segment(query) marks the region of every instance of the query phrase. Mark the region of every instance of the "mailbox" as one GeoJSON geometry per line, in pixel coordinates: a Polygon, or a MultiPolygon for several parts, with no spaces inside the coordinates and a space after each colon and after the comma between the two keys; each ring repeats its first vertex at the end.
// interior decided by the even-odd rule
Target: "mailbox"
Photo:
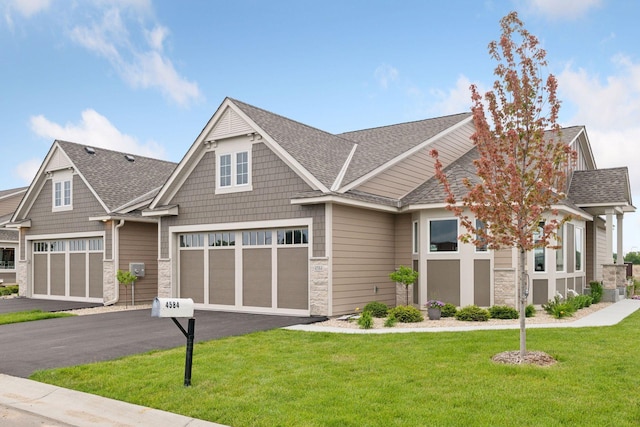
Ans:
{"type": "Polygon", "coordinates": [[[190,298],[162,298],[156,297],[153,302],[151,316],[154,317],[166,317],[170,318],[183,317],[192,318],[194,313],[194,301],[190,298]]]}

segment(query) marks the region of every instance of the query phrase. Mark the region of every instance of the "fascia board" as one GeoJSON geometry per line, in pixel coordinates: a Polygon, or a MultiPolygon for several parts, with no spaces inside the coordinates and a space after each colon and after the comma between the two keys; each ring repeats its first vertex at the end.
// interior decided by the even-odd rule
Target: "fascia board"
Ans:
{"type": "Polygon", "coordinates": [[[154,218],[146,218],[132,217],[121,215],[105,215],[101,216],[95,216],[89,217],[89,221],[99,221],[104,222],[112,220],[122,220],[131,222],[150,223],[156,223],[159,221],[154,218]]]}
{"type": "Polygon", "coordinates": [[[164,209],[160,209],[152,210],[150,209],[141,211],[141,215],[144,217],[149,217],[172,216],[177,216],[179,213],[179,208],[176,204],[176,206],[172,206],[164,209]]]}
{"type": "Polygon", "coordinates": [[[437,134],[390,160],[377,168],[337,190],[338,192],[343,193],[357,187],[367,181],[379,174],[401,162],[430,145],[435,141],[460,128],[473,121],[473,116],[470,116],[437,134]]]}
{"type": "Polygon", "coordinates": [[[380,211],[394,213],[398,213],[399,209],[396,207],[380,205],[378,204],[350,199],[334,195],[325,195],[327,196],[322,196],[310,198],[292,199],[290,203],[293,205],[300,205],[317,204],[332,203],[380,211]]]}
{"type": "Polygon", "coordinates": [[[0,200],[2,200],[17,196],[18,196],[27,192],[28,188],[26,189],[25,189],[8,194],[4,195],[5,196],[0,197],[0,200]]]}
{"type": "Polygon", "coordinates": [[[358,144],[354,144],[354,145],[342,168],[332,186],[330,191],[337,191],[342,183],[342,182],[355,153],[358,147],[358,144]]]}

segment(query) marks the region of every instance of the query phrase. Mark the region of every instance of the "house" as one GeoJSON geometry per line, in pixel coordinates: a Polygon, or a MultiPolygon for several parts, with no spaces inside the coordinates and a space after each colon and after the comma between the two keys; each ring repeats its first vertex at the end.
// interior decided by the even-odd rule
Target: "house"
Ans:
{"type": "Polygon", "coordinates": [[[20,296],[72,300],[111,304],[124,301],[120,296],[122,289],[115,279],[117,269],[129,270],[133,263],[141,276],[129,298],[137,302],[150,301],[157,295],[157,219],[141,217],[140,210],[148,205],[175,167],[175,163],[117,152],[64,141],[55,141],[7,225],[19,231],[19,253],[17,259],[17,276],[20,296]]]}
{"type": "MultiPolygon", "coordinates": [[[[409,265],[421,273],[409,303],[419,304],[433,297],[458,305],[516,304],[515,250],[488,251],[457,241],[462,231],[458,221],[445,207],[443,188],[435,178],[430,150],[437,149],[451,179],[457,181],[475,172],[472,162],[476,154],[470,137],[474,131],[471,114],[466,113],[333,135],[228,97],[219,107],[147,209],[142,211],[142,217],[158,219],[158,294],[167,297],[191,297],[200,308],[300,315],[340,315],[375,300],[393,305],[406,303],[404,289],[390,281],[387,275],[399,265],[409,265]]],[[[589,281],[618,277],[611,258],[613,215],[617,222],[619,254],[622,246],[622,220],[624,213],[634,211],[626,168],[597,170],[585,127],[565,128],[561,137],[579,153],[567,200],[557,209],[574,217],[563,228],[562,249],[541,249],[529,254],[527,266],[532,283],[531,302],[539,304],[569,289],[581,292],[589,281]],[[591,191],[595,182],[602,191],[591,191]]],[[[615,293],[619,282],[609,284],[615,293]]]]}
{"type": "MultiPolygon", "coordinates": [[[[18,277],[21,295],[111,303],[122,302],[122,288],[114,281],[117,269],[145,271],[135,285],[136,301],[149,301],[153,296],[191,298],[202,309],[297,315],[341,315],[376,300],[391,305],[410,303],[421,304],[433,297],[461,306],[472,305],[516,304],[516,249],[488,250],[458,241],[462,230],[458,220],[446,208],[443,186],[436,180],[430,151],[436,148],[455,189],[464,177],[474,178],[476,151],[470,137],[475,132],[470,112],[338,134],[331,134],[231,98],[226,97],[178,164],[56,140],[8,225],[19,230],[18,277]],[[411,266],[421,274],[406,298],[405,288],[390,281],[389,274],[400,265],[411,266]]],[[[530,302],[540,304],[571,289],[580,293],[591,280],[603,280],[612,300],[618,297],[624,266],[612,263],[614,215],[617,232],[617,251],[622,254],[623,214],[633,211],[627,168],[597,169],[584,126],[564,128],[561,137],[578,152],[578,161],[571,173],[567,199],[556,208],[573,216],[563,227],[559,249],[540,249],[528,254],[527,268],[531,282],[530,302]]]]}
{"type": "Polygon", "coordinates": [[[9,283],[16,283],[16,276],[15,257],[18,247],[18,233],[14,230],[8,229],[5,227],[26,191],[27,187],[16,188],[0,191],[0,283],[8,284],[9,283]]]}

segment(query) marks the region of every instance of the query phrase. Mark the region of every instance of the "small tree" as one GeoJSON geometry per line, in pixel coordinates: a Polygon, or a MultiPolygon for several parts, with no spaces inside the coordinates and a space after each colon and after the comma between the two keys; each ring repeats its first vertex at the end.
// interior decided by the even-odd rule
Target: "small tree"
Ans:
{"type": "Polygon", "coordinates": [[[502,32],[499,42],[494,41],[489,44],[490,56],[498,62],[495,72],[497,78],[492,89],[482,97],[475,85],[471,86],[472,111],[475,130],[472,139],[480,157],[475,162],[477,180],[463,179],[466,195],[455,194],[435,149],[431,154],[435,159],[436,176],[444,186],[447,196],[448,209],[453,211],[467,231],[460,240],[495,249],[517,247],[519,252],[518,265],[518,287],[520,319],[520,359],[526,356],[526,311],[528,291],[528,278],[525,268],[526,253],[536,248],[554,247],[557,229],[570,218],[559,215],[554,206],[564,199],[567,173],[576,155],[560,138],[560,127],[557,121],[560,103],[556,96],[557,80],[550,73],[544,82],[540,72],[547,65],[545,51],[539,47],[537,38],[527,31],[515,12],[511,12],[500,21],[502,32]],[[486,118],[483,97],[488,106],[490,121],[486,118]],[[484,226],[476,228],[475,219],[479,219],[484,226]]]}
{"type": "Polygon", "coordinates": [[[409,305],[408,294],[408,289],[410,285],[414,284],[418,277],[418,272],[407,266],[400,265],[395,271],[389,274],[390,279],[395,282],[403,284],[406,288],[406,305],[409,305]]]}
{"type": "Polygon", "coordinates": [[[119,283],[125,286],[125,307],[128,308],[127,301],[127,292],[128,286],[132,284],[139,278],[130,271],[126,270],[117,270],[117,279],[119,283]]]}

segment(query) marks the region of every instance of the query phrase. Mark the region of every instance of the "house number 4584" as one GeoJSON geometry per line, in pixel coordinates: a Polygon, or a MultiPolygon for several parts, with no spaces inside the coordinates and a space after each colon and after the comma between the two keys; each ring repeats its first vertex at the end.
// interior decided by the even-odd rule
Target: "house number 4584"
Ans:
{"type": "Polygon", "coordinates": [[[165,307],[170,309],[173,308],[179,308],[179,301],[167,301],[165,305],[165,307]]]}

